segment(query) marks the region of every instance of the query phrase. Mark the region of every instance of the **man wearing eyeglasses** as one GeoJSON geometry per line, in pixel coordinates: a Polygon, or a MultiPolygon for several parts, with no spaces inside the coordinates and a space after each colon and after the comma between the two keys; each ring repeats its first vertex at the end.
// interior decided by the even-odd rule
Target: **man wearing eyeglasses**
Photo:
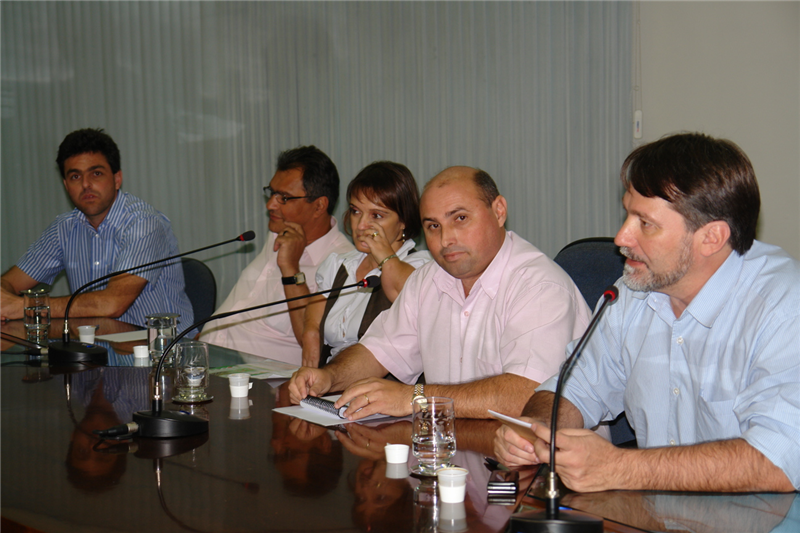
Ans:
{"type": "MultiPolygon", "coordinates": [[[[338,230],[337,221],[331,216],[339,194],[339,178],[337,169],[328,156],[314,146],[303,146],[280,153],[276,171],[269,185],[263,188],[267,203],[270,235],[260,254],[245,268],[235,286],[215,314],[308,294],[316,290],[315,276],[318,265],[331,253],[346,253],[354,248],[346,236],[338,230]]],[[[302,351],[299,342],[303,329],[303,310],[306,302],[302,300],[240,314],[209,323],[200,335],[201,340],[255,355],[297,364],[301,362],[302,351]]]]}

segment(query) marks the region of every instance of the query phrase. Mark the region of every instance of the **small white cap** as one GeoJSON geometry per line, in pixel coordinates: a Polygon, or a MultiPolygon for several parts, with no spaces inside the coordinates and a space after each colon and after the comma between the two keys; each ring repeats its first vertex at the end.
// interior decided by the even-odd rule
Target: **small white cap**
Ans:
{"type": "Polygon", "coordinates": [[[149,358],[149,347],[146,345],[139,345],[133,347],[134,358],[149,358]]]}

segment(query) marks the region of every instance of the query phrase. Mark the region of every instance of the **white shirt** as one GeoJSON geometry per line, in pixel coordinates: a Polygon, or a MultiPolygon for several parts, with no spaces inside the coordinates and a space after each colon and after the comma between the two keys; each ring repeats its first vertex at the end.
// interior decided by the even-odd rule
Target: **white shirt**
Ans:
{"type": "MultiPolygon", "coordinates": [[[[323,326],[325,344],[332,347],[331,355],[334,356],[347,347],[358,342],[358,332],[373,289],[353,288],[341,292],[329,313],[323,326]]],[[[337,273],[343,264],[348,275],[344,284],[357,283],[356,273],[359,266],[368,254],[353,250],[344,254],[333,253],[320,265],[316,275],[317,290],[327,290],[332,288],[337,273]]],[[[407,263],[416,269],[431,261],[432,257],[427,250],[419,251],[409,255],[409,251],[415,247],[414,240],[407,240],[396,253],[399,260],[407,263]]],[[[375,268],[364,276],[381,276],[381,270],[375,268]]]]}
{"type": "MultiPolygon", "coordinates": [[[[301,365],[302,349],[297,342],[292,328],[287,304],[283,304],[248,312],[211,322],[203,329],[200,340],[266,358],[301,365]]],[[[285,299],[280,270],[277,264],[277,252],[272,251],[277,234],[271,233],[260,254],[246,267],[229,295],[215,313],[217,314],[285,299]]],[[[300,259],[300,271],[305,273],[309,291],[316,292],[315,278],[317,269],[321,262],[333,252],[342,253],[352,250],[353,246],[344,234],[339,231],[336,220],[332,217],[330,231],[307,246],[300,259]]]]}

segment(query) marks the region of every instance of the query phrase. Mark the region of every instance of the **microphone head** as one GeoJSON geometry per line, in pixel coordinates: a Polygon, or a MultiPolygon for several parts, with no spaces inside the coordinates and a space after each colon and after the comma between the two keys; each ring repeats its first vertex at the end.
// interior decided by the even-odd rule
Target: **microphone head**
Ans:
{"type": "Polygon", "coordinates": [[[366,278],[362,281],[362,287],[367,288],[372,288],[379,287],[381,283],[380,281],[380,277],[374,275],[366,278]]]}
{"type": "Polygon", "coordinates": [[[238,240],[243,241],[250,241],[254,239],[255,235],[254,231],[250,230],[245,232],[238,237],[238,240]]]}
{"type": "Polygon", "coordinates": [[[611,285],[605,289],[603,293],[603,298],[607,300],[611,303],[615,302],[618,298],[619,294],[619,289],[615,285],[611,285]]]}

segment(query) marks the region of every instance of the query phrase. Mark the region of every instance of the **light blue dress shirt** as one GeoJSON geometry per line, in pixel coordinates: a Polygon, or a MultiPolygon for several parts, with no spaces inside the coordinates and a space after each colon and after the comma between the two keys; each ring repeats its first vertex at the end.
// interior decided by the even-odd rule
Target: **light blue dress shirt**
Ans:
{"type": "MultiPolygon", "coordinates": [[[[66,270],[70,290],[74,291],[86,283],[115,271],[119,271],[180,253],[169,220],[150,205],[130,194],[120,191],[106,217],[96,231],[79,209],[59,215],[55,220],[31,246],[17,264],[20,269],[39,282],[50,284],[62,270],[66,270]]],[[[144,327],[146,315],[158,313],[176,313],[180,315],[180,330],[192,324],[194,319],[191,304],[184,290],[185,285],[181,263],[179,258],[164,265],[156,265],[132,273],[148,281],[141,293],[119,320],[144,327]]],[[[88,287],[87,291],[101,290],[107,286],[107,281],[88,287]]]]}
{"type": "MultiPolygon", "coordinates": [[[[639,448],[690,444],[741,437],[783,470],[796,488],[800,487],[800,264],[779,248],[756,241],[744,257],[733,252],[677,319],[666,294],[630,291],[619,279],[620,300],[609,308],[564,387],[565,397],[581,411],[586,428],[615,418],[623,409],[636,434],[639,448]]],[[[556,375],[542,384],[539,390],[555,390],[556,375]]],[[[567,349],[571,354],[575,341],[567,349]]]]}

